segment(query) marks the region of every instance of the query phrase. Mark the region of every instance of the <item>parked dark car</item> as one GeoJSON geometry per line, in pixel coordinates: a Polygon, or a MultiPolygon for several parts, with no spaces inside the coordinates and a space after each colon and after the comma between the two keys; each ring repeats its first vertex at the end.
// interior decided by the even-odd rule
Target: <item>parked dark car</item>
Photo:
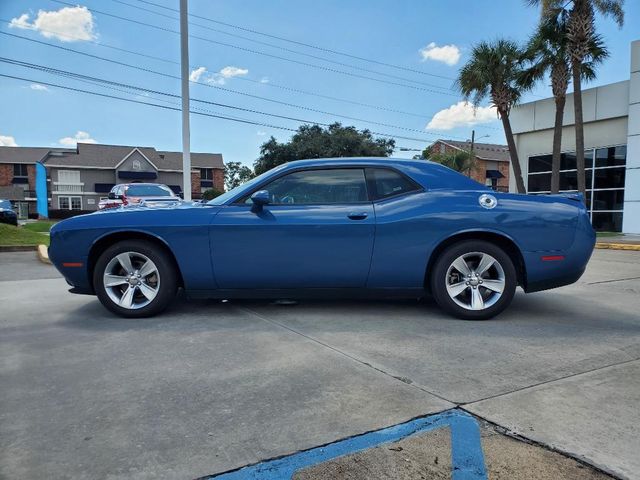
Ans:
{"type": "Polygon", "coordinates": [[[109,193],[107,199],[101,200],[98,205],[98,209],[101,210],[123,206],[138,204],[142,202],[148,202],[152,201],[156,204],[162,202],[179,202],[181,199],[170,188],[163,184],[147,183],[133,183],[131,184],[119,184],[114,186],[109,193]]]}
{"type": "Polygon", "coordinates": [[[142,317],[159,313],[170,304],[180,286],[191,297],[234,298],[296,298],[309,296],[350,297],[360,296],[420,298],[429,292],[443,309],[459,318],[480,320],[494,317],[510,304],[518,285],[529,293],[574,283],[581,276],[594,249],[595,235],[581,195],[524,195],[496,192],[444,166],[424,160],[364,158],[302,160],[282,165],[206,203],[179,202],[167,209],[142,206],[102,211],[65,220],[52,227],[49,257],[76,293],[95,294],[109,310],[126,317],[142,317]]]}
{"type": "Polygon", "coordinates": [[[13,209],[10,200],[0,200],[0,223],[10,224],[16,226],[18,225],[18,218],[17,214],[13,209]]]}

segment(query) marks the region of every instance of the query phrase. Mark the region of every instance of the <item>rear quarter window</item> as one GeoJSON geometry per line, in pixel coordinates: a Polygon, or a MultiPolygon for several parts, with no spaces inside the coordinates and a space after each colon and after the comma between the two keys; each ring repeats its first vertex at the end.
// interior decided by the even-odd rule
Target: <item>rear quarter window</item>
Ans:
{"type": "Polygon", "coordinates": [[[369,183],[369,187],[375,200],[382,199],[417,191],[421,191],[422,187],[405,175],[395,170],[386,168],[368,168],[366,171],[367,179],[369,183]]]}

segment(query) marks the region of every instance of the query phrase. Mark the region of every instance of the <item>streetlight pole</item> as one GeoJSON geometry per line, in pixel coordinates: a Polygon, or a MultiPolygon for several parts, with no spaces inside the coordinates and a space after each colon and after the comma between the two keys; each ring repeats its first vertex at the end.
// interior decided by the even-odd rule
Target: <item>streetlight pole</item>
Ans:
{"type": "Polygon", "coordinates": [[[180,33],[181,55],[181,74],[182,120],[183,167],[183,196],[185,201],[191,201],[191,168],[190,145],[190,119],[189,112],[190,108],[189,89],[189,65],[188,42],[188,9],[187,0],[180,0],[180,33]]]}

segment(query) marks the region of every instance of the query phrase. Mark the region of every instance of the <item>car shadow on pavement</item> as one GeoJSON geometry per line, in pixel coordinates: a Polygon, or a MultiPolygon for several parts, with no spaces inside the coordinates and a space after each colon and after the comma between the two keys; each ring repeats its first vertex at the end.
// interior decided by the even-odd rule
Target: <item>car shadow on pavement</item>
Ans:
{"type": "MultiPolygon", "coordinates": [[[[493,335],[500,336],[502,329],[494,326],[507,324],[514,326],[537,323],[536,336],[545,337],[545,325],[571,328],[573,336],[590,335],[595,328],[631,336],[640,334],[640,323],[635,312],[600,304],[598,298],[581,298],[579,303],[564,295],[547,292],[526,295],[518,291],[510,308],[494,319],[482,321],[471,321],[455,319],[442,312],[431,298],[401,300],[395,299],[347,300],[300,300],[292,303],[267,300],[216,300],[188,299],[180,293],[172,306],[163,314],[149,318],[122,318],[108,311],[95,299],[70,312],[64,322],[67,327],[106,331],[156,329],[203,329],[228,328],[230,324],[242,324],[242,319],[294,320],[298,323],[313,324],[333,333],[340,331],[351,332],[359,326],[376,324],[385,328],[394,328],[398,322],[421,324],[426,328],[441,324],[462,326],[466,329],[479,330],[490,329],[493,335]]],[[[555,328],[548,328],[548,335],[557,335],[555,328]]],[[[508,337],[512,332],[505,331],[508,337]]]]}

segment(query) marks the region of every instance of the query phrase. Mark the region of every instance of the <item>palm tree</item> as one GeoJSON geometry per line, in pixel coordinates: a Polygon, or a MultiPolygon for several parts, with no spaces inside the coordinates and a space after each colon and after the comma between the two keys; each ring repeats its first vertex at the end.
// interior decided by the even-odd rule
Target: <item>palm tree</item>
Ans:
{"type": "MultiPolygon", "coordinates": [[[[526,56],[532,66],[525,71],[521,83],[530,87],[548,73],[551,81],[551,85],[556,107],[553,139],[552,160],[551,193],[559,193],[559,188],[563,121],[567,90],[571,79],[571,56],[569,51],[568,28],[568,13],[562,9],[555,9],[552,14],[544,15],[534,34],[527,45],[526,56]]],[[[608,52],[597,35],[590,40],[588,58],[590,59],[582,64],[582,79],[587,81],[595,78],[595,65],[600,63],[608,56],[608,52]]]]}
{"type": "Polygon", "coordinates": [[[487,97],[491,98],[491,103],[495,106],[502,122],[509,149],[518,193],[526,193],[520,164],[510,123],[509,116],[512,107],[517,104],[524,90],[519,81],[522,77],[524,52],[515,42],[504,39],[499,39],[493,42],[481,42],[473,47],[470,60],[463,66],[458,75],[456,85],[466,99],[472,99],[472,103],[477,106],[487,97]]]}
{"type": "Polygon", "coordinates": [[[426,158],[434,162],[439,163],[456,171],[470,176],[471,172],[476,168],[476,160],[471,157],[470,152],[464,151],[458,151],[440,154],[441,153],[434,153],[432,149],[427,149],[427,154],[426,158]]]}
{"type": "Polygon", "coordinates": [[[624,24],[624,0],[526,0],[530,5],[541,5],[543,17],[557,15],[559,10],[568,12],[567,36],[571,63],[571,70],[573,83],[576,144],[576,156],[578,189],[583,195],[586,193],[585,178],[584,145],[584,133],[582,99],[582,92],[583,66],[590,61],[589,56],[590,45],[594,38],[598,38],[595,32],[595,11],[606,17],[611,16],[620,27],[624,24]]]}

